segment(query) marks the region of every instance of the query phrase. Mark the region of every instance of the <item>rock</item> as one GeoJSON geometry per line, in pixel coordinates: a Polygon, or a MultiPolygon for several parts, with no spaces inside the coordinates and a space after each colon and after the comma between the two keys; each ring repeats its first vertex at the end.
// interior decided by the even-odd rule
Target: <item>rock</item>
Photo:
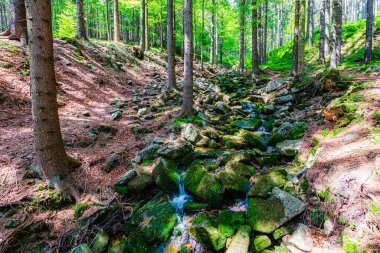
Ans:
{"type": "Polygon", "coordinates": [[[140,117],[141,117],[149,113],[150,111],[151,110],[147,107],[143,107],[145,108],[140,108],[138,111],[137,116],[140,117]]]}
{"type": "Polygon", "coordinates": [[[295,232],[292,234],[287,242],[288,246],[287,246],[290,250],[292,247],[290,246],[293,246],[300,250],[304,251],[309,252],[312,250],[313,246],[313,240],[312,238],[310,229],[305,225],[301,223],[302,224],[299,224],[295,232]]]}
{"type": "Polygon", "coordinates": [[[333,221],[332,223],[331,219],[327,219],[324,223],[323,229],[323,233],[327,236],[329,236],[333,232],[335,227],[333,221]]]}
{"type": "Polygon", "coordinates": [[[236,212],[231,210],[223,210],[221,211],[220,211],[216,222],[218,230],[221,232],[227,237],[228,237],[232,236],[237,229],[241,226],[245,224],[245,212],[241,211],[236,212]]]}
{"type": "Polygon", "coordinates": [[[71,65],[71,62],[65,59],[61,59],[59,62],[63,65],[67,66],[71,65]]]}
{"type": "Polygon", "coordinates": [[[10,220],[4,224],[4,228],[14,228],[18,227],[21,223],[21,220],[19,219],[12,219],[10,220]]]}
{"type": "Polygon", "coordinates": [[[190,228],[190,234],[194,237],[196,241],[209,250],[216,251],[220,251],[225,246],[226,242],[226,238],[218,229],[214,227],[210,219],[206,213],[202,213],[192,220],[192,224],[190,228]]]}
{"type": "Polygon", "coordinates": [[[231,160],[225,165],[225,169],[220,171],[218,175],[225,189],[229,190],[245,192],[246,191],[248,186],[249,186],[249,178],[253,175],[254,171],[253,167],[237,161],[231,160]]]}
{"type": "Polygon", "coordinates": [[[304,143],[304,141],[300,140],[286,140],[286,141],[279,143],[276,144],[276,147],[279,152],[283,155],[288,156],[296,156],[301,150],[304,143]]]}
{"type": "Polygon", "coordinates": [[[236,127],[248,130],[255,130],[259,128],[261,124],[261,120],[259,119],[251,118],[247,118],[249,119],[245,119],[237,121],[232,122],[231,125],[236,127]]]}
{"type": "Polygon", "coordinates": [[[289,229],[285,226],[281,227],[275,230],[273,234],[274,239],[276,240],[280,239],[284,236],[290,234],[290,233],[289,229]]]}
{"type": "Polygon", "coordinates": [[[167,200],[166,195],[159,193],[151,200],[139,209],[134,212],[131,218],[131,223],[136,226],[140,232],[140,236],[144,236],[145,241],[150,244],[155,243],[161,243],[166,241],[171,235],[172,231],[177,223],[178,219],[173,208],[167,200]]]}
{"type": "Polygon", "coordinates": [[[255,237],[253,244],[254,243],[255,250],[258,252],[261,252],[267,248],[272,245],[270,238],[268,236],[264,235],[260,235],[255,237]]]}
{"type": "Polygon", "coordinates": [[[279,142],[286,141],[284,140],[290,139],[290,134],[291,136],[292,131],[295,127],[296,126],[290,123],[286,122],[285,122],[278,128],[273,130],[273,134],[269,137],[268,142],[269,145],[273,145],[279,142]]]}
{"type": "Polygon", "coordinates": [[[82,116],[85,117],[90,117],[91,116],[89,112],[87,111],[83,112],[82,111],[82,116]]]}
{"type": "Polygon", "coordinates": [[[276,90],[280,88],[285,85],[286,85],[286,80],[282,79],[277,79],[279,80],[273,80],[268,83],[263,89],[264,92],[271,92],[276,90]]]}
{"type": "Polygon", "coordinates": [[[208,207],[208,204],[206,203],[189,202],[188,202],[186,202],[183,207],[185,213],[197,213],[202,210],[208,207]]]}
{"type": "Polygon", "coordinates": [[[214,140],[213,139],[209,141],[208,146],[210,148],[215,149],[219,148],[219,147],[218,143],[214,140]]]}
{"type": "Polygon", "coordinates": [[[201,132],[201,134],[206,136],[210,138],[211,139],[217,140],[219,139],[219,135],[220,135],[218,131],[215,129],[209,126],[206,126],[201,132]]]}
{"type": "Polygon", "coordinates": [[[122,116],[122,111],[118,109],[116,110],[114,110],[111,114],[112,120],[117,120],[121,118],[122,116]]]}
{"type": "Polygon", "coordinates": [[[227,249],[226,253],[248,253],[250,240],[250,227],[248,226],[241,226],[233,238],[227,249]]]}
{"type": "Polygon", "coordinates": [[[109,238],[107,234],[103,232],[99,232],[95,237],[92,244],[92,249],[94,253],[100,253],[104,251],[108,244],[109,238]]]}
{"type": "Polygon", "coordinates": [[[222,203],[224,192],[224,188],[220,180],[214,175],[208,172],[202,167],[193,166],[187,169],[185,173],[184,179],[185,187],[188,191],[200,199],[208,203],[212,206],[219,207],[222,203]]]}
{"type": "Polygon", "coordinates": [[[210,139],[206,136],[201,135],[201,138],[200,139],[196,144],[197,147],[207,147],[210,141],[210,139]]]}
{"type": "Polygon", "coordinates": [[[161,146],[162,147],[158,150],[158,154],[159,154],[170,159],[171,159],[175,160],[184,158],[187,155],[192,154],[193,156],[193,149],[192,145],[188,142],[183,140],[175,140],[177,141],[172,141],[165,144],[161,146]]]}
{"type": "Polygon", "coordinates": [[[155,164],[152,171],[152,176],[154,181],[158,187],[162,190],[166,192],[174,192],[178,190],[178,183],[180,176],[177,170],[178,165],[175,161],[163,158],[159,158],[155,164]]]}
{"type": "Polygon", "coordinates": [[[286,96],[281,96],[274,99],[273,98],[273,103],[278,104],[284,104],[295,100],[295,99],[294,95],[284,95],[286,96]]]}
{"type": "Polygon", "coordinates": [[[188,141],[192,143],[194,143],[198,140],[200,136],[199,131],[196,127],[189,123],[187,125],[186,123],[181,132],[182,139],[183,138],[188,141]]]}
{"type": "Polygon", "coordinates": [[[158,136],[156,136],[153,141],[153,143],[158,144],[163,144],[164,142],[162,138],[158,136]]]}
{"type": "Polygon", "coordinates": [[[69,251],[69,253],[92,253],[92,251],[88,245],[89,244],[81,244],[77,246],[69,251]]]}
{"type": "Polygon", "coordinates": [[[106,164],[104,168],[104,172],[105,171],[109,173],[110,172],[116,167],[120,164],[118,155],[116,154],[112,154],[111,156],[106,159],[106,164]]]}
{"type": "Polygon", "coordinates": [[[140,164],[141,163],[145,160],[153,160],[157,158],[158,157],[158,153],[157,153],[160,147],[160,145],[156,144],[152,144],[147,146],[146,147],[138,152],[133,160],[133,162],[140,164]]]}
{"type": "Polygon", "coordinates": [[[119,193],[119,194],[123,194],[125,195],[131,193],[129,192],[136,193],[140,193],[153,183],[153,180],[151,175],[146,172],[133,169],[134,170],[132,170],[128,172],[117,181],[114,186],[115,191],[119,193]]]}
{"type": "Polygon", "coordinates": [[[225,135],[221,136],[221,142],[225,147],[230,148],[243,148],[245,145],[246,144],[244,138],[240,137],[241,136],[228,135],[225,135]]]}
{"type": "Polygon", "coordinates": [[[366,71],[366,73],[379,73],[380,71],[380,67],[378,66],[373,66],[369,67],[366,71]]]}
{"type": "Polygon", "coordinates": [[[266,173],[265,175],[259,176],[255,179],[255,183],[254,184],[251,188],[249,192],[248,196],[253,197],[265,198],[268,197],[268,193],[272,191],[275,187],[281,188],[286,184],[287,180],[285,173],[287,173],[285,171],[281,170],[276,170],[266,173]]]}
{"type": "Polygon", "coordinates": [[[231,108],[225,103],[221,101],[219,101],[215,103],[213,107],[213,110],[218,113],[222,114],[226,114],[230,112],[231,110],[231,108]]]}
{"type": "Polygon", "coordinates": [[[251,132],[244,129],[241,129],[239,132],[239,136],[241,136],[250,147],[259,149],[265,151],[267,147],[266,148],[265,140],[262,133],[255,132],[251,132]]]}
{"type": "Polygon", "coordinates": [[[265,105],[263,108],[263,113],[267,115],[272,114],[274,113],[276,109],[274,105],[272,104],[268,105],[265,105]]]}
{"type": "Polygon", "coordinates": [[[278,228],[301,213],[305,210],[305,204],[301,201],[293,196],[277,188],[273,188],[272,195],[268,200],[255,198],[249,200],[247,216],[247,220],[251,227],[253,231],[265,233],[271,233],[278,228]]]}

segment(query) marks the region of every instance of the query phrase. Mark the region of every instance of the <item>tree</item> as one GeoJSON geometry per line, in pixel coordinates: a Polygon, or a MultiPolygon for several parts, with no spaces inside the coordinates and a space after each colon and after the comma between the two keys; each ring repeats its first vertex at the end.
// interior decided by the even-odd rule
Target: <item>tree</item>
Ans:
{"type": "Polygon", "coordinates": [[[108,0],[105,0],[106,11],[106,15],[107,31],[107,39],[110,40],[111,40],[111,30],[109,10],[109,4],[108,0]]]}
{"type": "Polygon", "coordinates": [[[373,0],[367,0],[367,4],[366,13],[367,11],[366,18],[366,39],[365,46],[364,61],[366,64],[370,63],[370,62],[372,58],[372,43],[374,31],[374,8],[373,0]]]}
{"type": "Polygon", "coordinates": [[[326,24],[326,9],[327,0],[321,0],[320,13],[320,31],[319,50],[319,63],[321,64],[325,64],[326,62],[325,57],[326,59],[326,54],[327,54],[325,46],[326,42],[328,39],[326,32],[326,26],[328,26],[328,24],[326,24]]]}
{"type": "Polygon", "coordinates": [[[332,23],[331,42],[331,48],[330,67],[335,69],[340,62],[341,54],[341,45],[342,23],[342,13],[343,9],[342,4],[342,0],[334,0],[333,3],[332,23]]]}
{"type": "Polygon", "coordinates": [[[308,46],[310,49],[313,45],[313,38],[314,20],[314,0],[308,0],[308,17],[307,30],[307,34],[308,46]]]}
{"type": "Polygon", "coordinates": [[[244,67],[245,45],[245,41],[244,37],[245,31],[245,0],[240,0],[240,31],[239,50],[239,73],[243,73],[244,71],[244,67]]]}
{"type": "Polygon", "coordinates": [[[259,72],[259,64],[258,45],[258,35],[257,8],[257,0],[252,0],[252,75],[254,76],[258,74],[259,72]]]}
{"type": "Polygon", "coordinates": [[[300,30],[299,32],[300,26],[300,1],[295,1],[295,15],[294,28],[293,51],[292,66],[292,70],[291,74],[293,77],[297,77],[298,73],[299,65],[298,67],[299,52],[299,48],[298,50],[299,44],[299,38],[300,30]]]}
{"type": "Polygon", "coordinates": [[[145,51],[146,45],[146,38],[145,40],[146,32],[146,27],[145,29],[146,24],[145,21],[146,21],[145,17],[146,13],[145,15],[146,10],[145,6],[146,4],[146,0],[141,0],[141,4],[140,9],[141,7],[140,20],[140,49],[143,53],[145,51]]]}
{"type": "MultiPolygon", "coordinates": [[[[26,12],[25,8],[25,4],[24,0],[11,0],[9,29],[10,33],[9,35],[9,39],[14,40],[21,40],[23,37],[26,40],[27,34],[26,12]]],[[[24,41],[23,40],[23,44],[26,44],[26,41],[24,41]]]]}
{"type": "Polygon", "coordinates": [[[26,0],[26,7],[28,19],[27,23],[29,38],[30,71],[31,87],[33,124],[35,146],[36,160],[37,164],[49,186],[54,187],[64,192],[70,192],[79,202],[80,198],[78,192],[74,184],[69,168],[68,158],[65,151],[59,123],[57,100],[57,92],[54,65],[53,42],[51,16],[51,0],[26,0]]]}
{"type": "Polygon", "coordinates": [[[204,68],[204,35],[205,21],[204,23],[205,17],[205,13],[204,11],[205,7],[204,0],[202,0],[202,21],[201,38],[201,69],[203,72],[204,68]]]}
{"type": "Polygon", "coordinates": [[[216,50],[215,31],[216,26],[215,21],[215,12],[216,0],[212,0],[212,4],[211,19],[211,36],[210,34],[211,40],[211,51],[210,62],[211,64],[215,64],[216,60],[215,58],[216,58],[215,52],[216,50]]]}
{"type": "Polygon", "coordinates": [[[183,99],[181,111],[181,117],[188,117],[192,115],[193,111],[193,58],[192,54],[193,48],[192,44],[193,42],[193,31],[192,4],[192,0],[185,0],[185,4],[184,8],[185,14],[185,25],[184,54],[184,80],[183,95],[183,99]]]}
{"type": "Polygon", "coordinates": [[[304,74],[304,60],[305,56],[304,52],[305,46],[305,32],[306,10],[306,0],[295,1],[295,13],[294,36],[293,54],[292,71],[292,76],[297,79],[304,74]]]}
{"type": "Polygon", "coordinates": [[[86,33],[84,15],[84,11],[83,0],[76,0],[77,16],[77,22],[76,37],[80,39],[88,40],[86,33]]]}
{"type": "Polygon", "coordinates": [[[114,0],[114,40],[115,42],[119,42],[120,40],[120,29],[119,14],[118,1],[120,0],[114,0]]]}
{"type": "Polygon", "coordinates": [[[267,46],[268,28],[268,0],[265,0],[264,11],[265,9],[265,17],[264,30],[264,34],[263,51],[263,63],[266,64],[267,62],[267,46]]]}
{"type": "Polygon", "coordinates": [[[168,89],[176,88],[176,84],[175,65],[175,58],[174,37],[174,23],[173,4],[173,0],[167,0],[167,44],[168,66],[168,89]]]}
{"type": "Polygon", "coordinates": [[[145,36],[145,49],[144,49],[145,51],[149,50],[149,32],[148,15],[148,2],[146,1],[144,6],[145,6],[144,16],[145,22],[145,30],[144,28],[145,36]]]}

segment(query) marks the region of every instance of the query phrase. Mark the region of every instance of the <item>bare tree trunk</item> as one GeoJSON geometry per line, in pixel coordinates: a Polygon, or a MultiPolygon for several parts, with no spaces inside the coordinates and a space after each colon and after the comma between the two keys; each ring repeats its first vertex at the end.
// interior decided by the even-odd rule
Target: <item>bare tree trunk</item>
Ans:
{"type": "Polygon", "coordinates": [[[264,33],[263,54],[263,63],[266,64],[267,62],[267,55],[266,57],[267,51],[267,46],[268,28],[268,0],[266,0],[265,3],[265,18],[264,33]]]}
{"type": "Polygon", "coordinates": [[[257,29],[258,25],[257,18],[257,0],[252,0],[252,75],[254,76],[258,74],[259,72],[259,64],[258,45],[258,33],[257,29]]]}
{"type": "Polygon", "coordinates": [[[110,24],[109,11],[109,4],[108,0],[105,0],[106,9],[106,13],[107,27],[107,36],[108,40],[111,40],[111,28],[110,24]]]}
{"type": "Polygon", "coordinates": [[[145,13],[146,7],[145,9],[146,2],[145,0],[141,0],[141,4],[140,9],[141,7],[140,20],[140,48],[141,52],[144,52],[146,47],[145,42],[146,44],[145,34],[146,36],[145,29],[145,25],[146,27],[145,20],[145,13]]]}
{"type": "Polygon", "coordinates": [[[57,92],[54,65],[53,42],[51,16],[51,0],[26,0],[26,7],[28,15],[29,48],[30,56],[30,68],[31,88],[34,137],[37,165],[40,169],[49,186],[54,187],[62,191],[71,193],[79,203],[80,198],[77,190],[74,185],[73,179],[70,173],[68,159],[64,147],[59,122],[57,100],[57,92]]]}
{"type": "Polygon", "coordinates": [[[332,23],[331,42],[331,48],[330,67],[332,68],[336,68],[340,61],[341,48],[341,44],[342,22],[342,0],[334,0],[333,3],[332,23]]]}
{"type": "Polygon", "coordinates": [[[216,6],[215,1],[217,0],[212,0],[212,5],[211,22],[211,53],[210,62],[212,65],[215,64],[215,43],[216,45],[215,38],[215,4],[216,6]]]}
{"type": "Polygon", "coordinates": [[[284,9],[283,4],[283,0],[281,0],[281,7],[279,11],[280,11],[280,16],[279,21],[280,19],[279,32],[280,35],[279,40],[279,46],[280,48],[283,44],[284,35],[283,30],[284,30],[283,27],[283,12],[284,14],[283,7],[284,9]]]}
{"type": "Polygon", "coordinates": [[[167,0],[167,43],[168,65],[168,89],[176,88],[176,84],[175,65],[175,58],[174,37],[174,25],[173,4],[173,0],[167,0]]]}
{"type": "Polygon", "coordinates": [[[300,44],[299,45],[300,27],[300,5],[301,5],[300,1],[295,1],[295,14],[294,33],[293,53],[292,66],[292,71],[291,73],[293,77],[297,78],[298,74],[299,66],[298,67],[299,61],[298,62],[299,57],[299,48],[298,48],[300,44]]]}
{"type": "Polygon", "coordinates": [[[320,30],[319,49],[319,64],[323,64],[323,66],[326,62],[325,55],[325,29],[326,24],[325,19],[325,9],[326,0],[321,0],[320,15],[320,30]]]}
{"type": "Polygon", "coordinates": [[[27,28],[26,15],[25,4],[24,0],[11,0],[11,6],[10,19],[11,21],[9,25],[10,29],[10,34],[9,39],[20,40],[23,36],[26,40],[27,34],[27,28]]]}
{"type": "Polygon", "coordinates": [[[245,0],[241,0],[240,3],[240,31],[239,50],[239,73],[243,73],[244,71],[244,64],[245,50],[244,45],[245,47],[244,33],[245,35],[245,0]]]}
{"type": "Polygon", "coordinates": [[[145,21],[145,51],[149,50],[149,31],[148,14],[148,3],[146,0],[145,5],[145,17],[144,15],[145,21]]]}
{"type": "Polygon", "coordinates": [[[366,37],[365,48],[364,61],[366,64],[370,63],[370,62],[372,58],[372,45],[374,30],[374,13],[373,9],[374,5],[373,4],[373,0],[367,0],[367,12],[366,17],[367,15],[366,26],[366,37]]]}
{"type": "Polygon", "coordinates": [[[84,9],[83,0],[76,0],[77,16],[77,22],[76,37],[80,39],[88,40],[86,33],[84,15],[84,9]]]}
{"type": "Polygon", "coordinates": [[[215,12],[215,63],[218,64],[219,48],[219,30],[218,13],[218,0],[214,0],[216,1],[215,12]]]}
{"type": "Polygon", "coordinates": [[[114,40],[115,42],[119,42],[120,40],[120,26],[119,19],[118,2],[120,0],[114,0],[114,40]]]}
{"type": "Polygon", "coordinates": [[[192,115],[193,111],[193,59],[192,54],[193,46],[192,48],[193,38],[193,30],[192,25],[193,27],[192,12],[192,0],[185,0],[185,4],[184,8],[185,12],[185,47],[184,52],[185,50],[184,59],[184,80],[183,95],[183,99],[181,111],[181,117],[188,117],[192,115]]]}
{"type": "Polygon", "coordinates": [[[204,8],[205,10],[204,0],[202,0],[202,22],[201,39],[201,71],[205,70],[204,69],[204,31],[205,25],[204,18],[205,20],[205,15],[204,8]]]}
{"type": "Polygon", "coordinates": [[[330,0],[324,0],[325,2],[325,23],[324,29],[325,27],[324,44],[324,50],[325,56],[324,54],[325,60],[329,54],[330,37],[329,33],[330,29],[330,0]]]}
{"type": "Polygon", "coordinates": [[[298,65],[297,76],[303,76],[305,71],[305,34],[306,14],[306,0],[300,0],[300,8],[299,13],[300,19],[299,17],[299,22],[298,51],[298,65]]]}
{"type": "Polygon", "coordinates": [[[314,15],[314,0],[309,0],[308,3],[308,24],[307,26],[308,46],[310,49],[313,45],[313,33],[314,15]]]}

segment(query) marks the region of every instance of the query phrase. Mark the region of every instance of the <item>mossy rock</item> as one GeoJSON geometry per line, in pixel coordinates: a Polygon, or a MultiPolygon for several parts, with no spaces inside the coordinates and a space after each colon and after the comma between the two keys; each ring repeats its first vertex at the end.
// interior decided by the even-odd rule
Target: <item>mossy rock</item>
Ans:
{"type": "Polygon", "coordinates": [[[231,238],[231,242],[227,244],[227,248],[228,246],[226,253],[244,253],[248,252],[249,248],[250,240],[250,232],[251,230],[249,226],[241,225],[235,235],[231,238]]]}
{"type": "Polygon", "coordinates": [[[243,148],[246,144],[244,138],[240,137],[241,136],[228,135],[225,135],[221,136],[221,143],[227,148],[243,148]]]}
{"type": "Polygon", "coordinates": [[[277,165],[281,163],[281,156],[279,153],[275,152],[270,152],[272,153],[266,153],[262,155],[264,156],[256,157],[255,159],[258,164],[259,165],[263,167],[269,167],[277,165]]]}
{"type": "Polygon", "coordinates": [[[240,137],[244,137],[243,138],[247,144],[251,147],[256,148],[260,150],[266,150],[266,147],[265,140],[262,133],[255,132],[251,132],[244,129],[241,129],[238,134],[240,137]]]}
{"type": "Polygon", "coordinates": [[[264,198],[268,197],[268,193],[272,191],[273,188],[277,187],[282,188],[286,183],[287,182],[286,173],[284,170],[275,170],[267,173],[264,175],[260,176],[259,175],[255,181],[255,183],[252,187],[249,192],[249,196],[252,197],[257,197],[264,198]]]}
{"type": "Polygon", "coordinates": [[[218,229],[214,227],[210,218],[204,213],[202,213],[193,219],[192,224],[190,228],[190,234],[194,237],[196,241],[209,250],[215,251],[215,252],[219,251],[224,248],[226,242],[226,238],[223,233],[221,233],[218,229]]]}
{"type": "Polygon", "coordinates": [[[228,237],[232,236],[237,229],[239,229],[240,226],[245,224],[245,212],[241,211],[237,212],[230,210],[223,210],[219,212],[219,215],[217,221],[216,220],[217,227],[221,233],[222,232],[226,237],[228,237]]]}
{"type": "Polygon", "coordinates": [[[89,244],[81,244],[77,246],[69,251],[69,253],[92,253],[92,251],[88,245],[89,244]]]}
{"type": "Polygon", "coordinates": [[[129,171],[123,176],[115,183],[114,188],[116,192],[123,195],[127,195],[131,193],[139,193],[143,191],[150,185],[153,183],[152,175],[146,172],[142,171],[134,170],[130,170],[132,171],[129,171]]]}
{"type": "Polygon", "coordinates": [[[261,120],[259,119],[251,118],[247,118],[249,119],[245,119],[237,121],[232,122],[231,125],[240,128],[250,130],[255,130],[259,128],[261,124],[261,120]]]}
{"type": "Polygon", "coordinates": [[[186,202],[183,207],[185,213],[196,213],[208,207],[208,204],[206,203],[189,202],[186,202]]]}
{"type": "Polygon", "coordinates": [[[276,240],[280,239],[284,236],[291,233],[291,232],[288,227],[284,226],[282,227],[281,227],[277,229],[273,232],[273,238],[276,240]]]}
{"type": "Polygon", "coordinates": [[[92,249],[94,253],[99,253],[103,252],[105,248],[106,248],[108,244],[109,238],[107,234],[103,232],[99,232],[95,237],[92,244],[92,249]]]}
{"type": "Polygon", "coordinates": [[[272,244],[270,238],[268,236],[264,235],[260,235],[255,238],[253,243],[255,248],[256,252],[261,252],[266,249],[272,244]]]}
{"type": "Polygon", "coordinates": [[[135,211],[134,209],[131,219],[131,223],[136,226],[145,238],[148,243],[156,243],[165,242],[170,236],[173,229],[177,223],[177,217],[173,208],[167,200],[165,194],[159,193],[151,200],[143,206],[135,211]]]}
{"type": "Polygon", "coordinates": [[[221,205],[222,203],[224,192],[224,188],[220,180],[214,175],[206,171],[203,167],[197,166],[192,166],[186,170],[184,178],[185,188],[191,193],[203,201],[204,201],[212,206],[217,207],[221,205]]]}
{"type": "Polygon", "coordinates": [[[164,158],[159,158],[156,163],[153,169],[152,174],[153,179],[157,186],[162,190],[166,192],[176,192],[178,189],[178,181],[180,176],[178,172],[177,171],[178,163],[172,160],[164,158]]]}
{"type": "Polygon", "coordinates": [[[237,161],[231,160],[225,165],[225,169],[219,172],[219,177],[222,182],[224,187],[228,190],[239,191],[246,191],[246,190],[249,185],[249,178],[253,175],[254,171],[253,167],[237,161]]]}
{"type": "Polygon", "coordinates": [[[118,240],[112,241],[111,245],[109,247],[107,252],[110,253],[122,253],[126,252],[127,246],[127,240],[125,239],[120,239],[122,240],[118,240]]]}

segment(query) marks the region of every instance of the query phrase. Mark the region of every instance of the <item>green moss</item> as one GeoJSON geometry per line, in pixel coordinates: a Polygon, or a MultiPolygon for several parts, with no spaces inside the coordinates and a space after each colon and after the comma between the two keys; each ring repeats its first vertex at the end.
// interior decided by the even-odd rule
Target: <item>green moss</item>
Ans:
{"type": "Polygon", "coordinates": [[[271,233],[280,226],[280,221],[285,215],[284,211],[284,207],[281,201],[275,198],[270,200],[258,199],[249,199],[249,203],[248,207],[247,218],[248,222],[252,229],[252,230],[264,233],[271,233]]]}
{"type": "Polygon", "coordinates": [[[318,209],[314,209],[310,210],[309,214],[310,218],[312,224],[318,227],[320,227],[322,226],[325,219],[324,220],[325,215],[323,211],[321,209],[317,208],[318,209]]]}
{"type": "Polygon", "coordinates": [[[221,233],[222,232],[226,237],[228,237],[232,236],[237,229],[239,229],[240,226],[245,224],[245,212],[237,212],[230,210],[221,210],[219,214],[217,221],[216,220],[217,227],[221,233]]]}
{"type": "Polygon", "coordinates": [[[275,187],[277,187],[282,188],[285,184],[287,181],[286,177],[286,173],[282,170],[274,170],[262,176],[257,177],[255,184],[254,184],[249,193],[249,196],[256,197],[268,197],[268,193],[275,187]]]}
{"type": "Polygon", "coordinates": [[[90,205],[86,203],[81,203],[76,205],[75,205],[73,209],[74,211],[74,220],[76,220],[80,218],[86,210],[90,208],[90,205]]]}
{"type": "Polygon", "coordinates": [[[261,123],[261,119],[251,118],[247,118],[249,119],[244,119],[239,121],[235,121],[231,123],[231,125],[236,127],[248,130],[256,130],[259,126],[260,128],[261,123]]]}
{"type": "Polygon", "coordinates": [[[345,235],[343,237],[343,248],[346,253],[359,253],[358,248],[360,245],[359,243],[352,240],[349,236],[345,235]]]}
{"type": "Polygon", "coordinates": [[[267,248],[271,245],[271,241],[269,237],[265,235],[260,235],[255,238],[253,243],[256,251],[259,252],[260,252],[267,248]]]}
{"type": "Polygon", "coordinates": [[[166,192],[174,192],[178,190],[178,184],[179,174],[177,171],[178,164],[174,161],[169,159],[161,158],[160,157],[153,169],[152,176],[154,181],[160,189],[161,189],[166,192]]]}
{"type": "Polygon", "coordinates": [[[189,202],[188,203],[187,201],[184,205],[184,212],[187,213],[195,213],[200,211],[208,207],[208,204],[206,203],[189,202]]]}
{"type": "Polygon", "coordinates": [[[187,118],[183,118],[177,117],[177,118],[173,120],[171,124],[177,125],[181,125],[185,123],[194,123],[200,125],[204,124],[203,123],[203,122],[197,115],[193,115],[193,116],[187,118]]]}

